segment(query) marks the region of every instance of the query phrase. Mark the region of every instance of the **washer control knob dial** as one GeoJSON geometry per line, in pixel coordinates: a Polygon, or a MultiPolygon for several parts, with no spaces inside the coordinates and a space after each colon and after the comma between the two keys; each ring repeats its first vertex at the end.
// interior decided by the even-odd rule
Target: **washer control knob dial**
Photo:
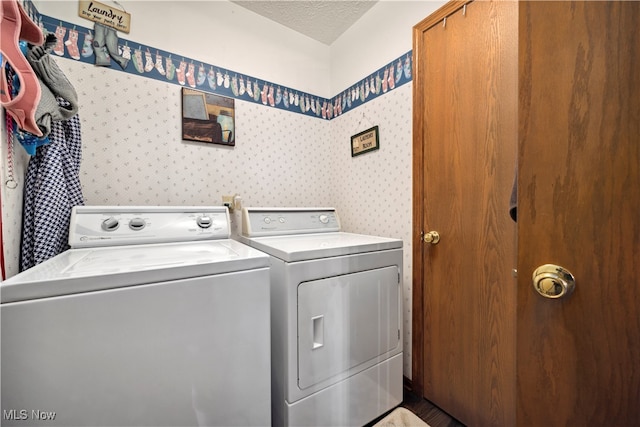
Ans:
{"type": "Polygon", "coordinates": [[[271,218],[267,217],[265,217],[263,221],[264,221],[265,224],[270,224],[271,222],[271,218]]]}
{"type": "Polygon", "coordinates": [[[145,219],[137,217],[139,218],[134,218],[130,220],[129,224],[129,228],[135,231],[142,230],[146,225],[145,219]]]}
{"type": "Polygon", "coordinates": [[[196,221],[198,226],[205,229],[211,227],[213,221],[212,220],[210,216],[205,215],[203,216],[198,217],[196,221]]]}
{"type": "Polygon", "coordinates": [[[329,222],[329,218],[328,215],[322,214],[319,217],[320,222],[324,224],[327,224],[329,222]]]}
{"type": "Polygon", "coordinates": [[[119,226],[119,220],[113,217],[109,217],[102,222],[101,227],[104,231],[115,231],[119,226]]]}

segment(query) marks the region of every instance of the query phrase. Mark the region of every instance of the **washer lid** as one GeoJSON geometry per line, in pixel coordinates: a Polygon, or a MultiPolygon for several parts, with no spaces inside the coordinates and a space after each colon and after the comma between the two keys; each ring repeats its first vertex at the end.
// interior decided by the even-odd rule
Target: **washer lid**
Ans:
{"type": "Polygon", "coordinates": [[[241,236],[241,241],[271,255],[288,262],[307,260],[355,254],[400,248],[403,244],[402,240],[389,238],[342,232],[307,234],[248,238],[241,236]]]}
{"type": "Polygon", "coordinates": [[[0,301],[4,303],[102,290],[136,285],[140,285],[268,267],[270,258],[259,251],[231,239],[223,239],[214,241],[140,245],[77,249],[70,249],[5,281],[0,284],[0,301]]]}

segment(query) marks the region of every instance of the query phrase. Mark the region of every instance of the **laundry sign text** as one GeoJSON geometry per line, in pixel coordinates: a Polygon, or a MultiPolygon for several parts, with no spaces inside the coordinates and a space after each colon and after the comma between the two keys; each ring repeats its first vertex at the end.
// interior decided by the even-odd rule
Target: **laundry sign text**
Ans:
{"type": "Polygon", "coordinates": [[[93,0],[79,0],[79,4],[78,15],[81,17],[97,23],[99,23],[125,33],[129,33],[130,29],[131,15],[123,10],[117,9],[93,0]]]}
{"type": "Polygon", "coordinates": [[[377,125],[371,128],[357,134],[351,137],[351,153],[352,157],[370,151],[379,149],[379,130],[377,125]]]}

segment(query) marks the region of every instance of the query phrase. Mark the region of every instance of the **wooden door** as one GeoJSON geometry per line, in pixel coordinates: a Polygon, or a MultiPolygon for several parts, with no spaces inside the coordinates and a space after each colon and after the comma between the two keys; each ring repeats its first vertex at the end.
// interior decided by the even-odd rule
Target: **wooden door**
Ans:
{"type": "Polygon", "coordinates": [[[640,48],[640,2],[560,2],[521,2],[520,7],[520,37],[519,44],[520,84],[518,258],[517,381],[517,422],[523,426],[640,426],[640,48]],[[538,295],[532,287],[532,273],[540,264],[553,263],[567,268],[576,278],[575,292],[567,298],[551,300],[538,295]]]}
{"type": "Polygon", "coordinates": [[[425,397],[466,424],[481,426],[507,426],[515,424],[515,331],[516,285],[512,272],[516,264],[516,225],[509,217],[508,206],[516,161],[517,127],[517,3],[479,1],[464,5],[464,1],[449,3],[414,29],[414,166],[415,222],[425,232],[432,230],[439,232],[441,239],[437,245],[421,244],[417,233],[414,248],[414,316],[422,316],[414,325],[414,347],[413,357],[423,375],[411,379],[425,397]]]}

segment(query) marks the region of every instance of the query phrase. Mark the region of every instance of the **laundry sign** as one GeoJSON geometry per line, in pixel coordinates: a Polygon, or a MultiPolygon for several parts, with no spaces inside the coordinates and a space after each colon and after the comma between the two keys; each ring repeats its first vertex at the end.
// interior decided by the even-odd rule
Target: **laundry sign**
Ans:
{"type": "Polygon", "coordinates": [[[371,128],[357,134],[351,137],[351,153],[352,157],[365,153],[370,151],[379,149],[379,129],[377,125],[371,128]]]}
{"type": "Polygon", "coordinates": [[[120,9],[117,9],[99,2],[91,0],[79,0],[79,6],[78,15],[81,17],[100,24],[110,27],[128,34],[130,31],[130,27],[131,15],[125,11],[120,9]]]}

